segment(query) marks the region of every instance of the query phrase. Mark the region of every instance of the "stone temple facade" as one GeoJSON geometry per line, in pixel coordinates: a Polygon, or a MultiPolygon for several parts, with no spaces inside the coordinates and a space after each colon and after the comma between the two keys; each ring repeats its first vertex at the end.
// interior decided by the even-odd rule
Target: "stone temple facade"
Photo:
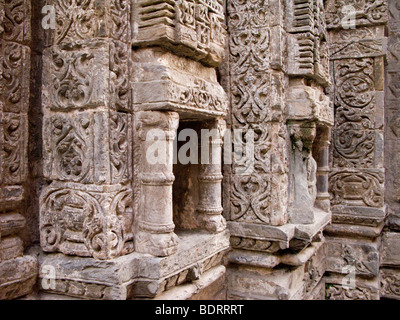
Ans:
{"type": "Polygon", "coordinates": [[[400,0],[0,0],[0,299],[84,299],[103,300],[160,299],[225,300],[248,299],[311,300],[363,300],[400,299],[400,0]],[[175,161],[178,153],[190,150],[192,162],[175,161]],[[199,140],[187,147],[188,132],[196,132],[199,140]],[[148,161],[157,141],[157,155],[166,161],[148,161]],[[203,132],[213,133],[203,140],[203,132]],[[242,146],[239,158],[236,145],[242,146]]]}

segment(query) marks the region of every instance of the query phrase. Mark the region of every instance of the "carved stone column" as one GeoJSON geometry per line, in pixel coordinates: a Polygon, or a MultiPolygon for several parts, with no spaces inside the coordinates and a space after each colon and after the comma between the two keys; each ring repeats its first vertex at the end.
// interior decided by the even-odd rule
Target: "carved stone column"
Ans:
{"type": "Polygon", "coordinates": [[[43,140],[44,176],[50,184],[42,190],[40,202],[40,232],[42,249],[46,252],[61,252],[65,254],[104,259],[111,259],[133,251],[131,168],[132,128],[129,79],[130,63],[130,1],[125,0],[81,1],[51,0],[48,4],[54,6],[57,21],[55,30],[49,30],[47,42],[49,47],[44,50],[43,65],[43,140]]]}
{"type": "Polygon", "coordinates": [[[329,31],[331,71],[333,86],[331,93],[335,106],[335,124],[332,130],[331,161],[332,170],[329,181],[333,222],[326,230],[328,249],[327,271],[330,275],[326,278],[327,286],[327,298],[332,299],[379,299],[379,255],[380,237],[386,215],[384,196],[385,181],[384,156],[384,63],[386,52],[387,1],[369,1],[354,3],[346,8],[336,1],[331,0],[327,2],[327,23],[329,31]],[[348,286],[349,279],[357,285],[348,286]]]}
{"type": "Polygon", "coordinates": [[[0,7],[0,300],[17,298],[30,293],[35,283],[37,275],[37,260],[33,257],[24,255],[24,245],[19,233],[24,229],[26,222],[23,213],[26,196],[26,190],[28,163],[28,113],[30,105],[30,50],[29,46],[31,38],[31,5],[30,0],[18,1],[8,1],[0,0],[0,7]]]}
{"type": "Polygon", "coordinates": [[[199,184],[199,201],[197,210],[202,228],[210,232],[218,233],[226,229],[226,222],[222,215],[223,210],[221,197],[222,193],[222,182],[223,178],[222,173],[222,153],[223,139],[226,128],[226,124],[224,120],[217,120],[210,126],[211,132],[211,140],[208,139],[209,135],[202,136],[201,150],[202,154],[200,165],[200,170],[198,178],[199,184]],[[207,150],[209,154],[204,154],[207,150]],[[203,140],[207,137],[207,141],[203,140]]]}
{"type": "Polygon", "coordinates": [[[139,174],[140,184],[139,213],[136,220],[137,225],[136,248],[136,252],[151,254],[157,256],[168,256],[174,254],[177,249],[178,239],[174,233],[172,191],[172,186],[175,179],[173,172],[173,144],[179,123],[179,117],[178,113],[170,112],[150,112],[138,112],[136,115],[136,128],[138,132],[138,140],[135,142],[140,145],[140,159],[139,161],[141,169],[139,174]]]}
{"type": "Polygon", "coordinates": [[[388,216],[386,222],[386,229],[382,236],[380,280],[381,288],[381,297],[400,300],[400,293],[398,289],[400,278],[400,200],[400,146],[399,142],[400,136],[400,76],[400,2],[395,0],[388,0],[388,7],[389,19],[388,24],[389,30],[386,74],[385,97],[385,164],[386,173],[385,178],[385,198],[388,216]]]}
{"type": "Polygon", "coordinates": [[[317,193],[315,205],[318,208],[326,212],[330,211],[329,179],[330,168],[329,163],[329,153],[331,142],[331,127],[320,127],[316,130],[319,134],[314,142],[315,148],[315,159],[317,163],[317,193]]]}
{"type": "Polygon", "coordinates": [[[315,159],[315,154],[320,152],[314,146],[319,127],[331,127],[333,123],[333,113],[332,106],[324,90],[329,84],[324,4],[322,0],[292,1],[239,1],[231,0],[227,2],[229,34],[229,57],[221,71],[224,84],[231,97],[231,129],[242,130],[241,143],[252,143],[246,133],[254,132],[253,154],[248,150],[249,161],[234,162],[226,171],[230,173],[225,185],[225,195],[231,204],[225,211],[231,235],[231,244],[234,250],[229,254],[228,290],[229,298],[276,299],[324,299],[325,246],[322,231],[330,221],[330,210],[323,211],[316,208],[318,164],[315,159]],[[251,170],[242,170],[251,163],[255,164],[251,170]],[[302,260],[298,258],[304,255],[308,258],[302,260]]]}
{"type": "Polygon", "coordinates": [[[289,207],[289,218],[292,223],[305,224],[312,224],[315,222],[314,211],[314,206],[317,194],[316,189],[316,181],[317,165],[312,153],[312,146],[316,136],[316,123],[304,123],[289,123],[289,131],[292,139],[291,168],[291,182],[290,189],[291,199],[289,207]]]}

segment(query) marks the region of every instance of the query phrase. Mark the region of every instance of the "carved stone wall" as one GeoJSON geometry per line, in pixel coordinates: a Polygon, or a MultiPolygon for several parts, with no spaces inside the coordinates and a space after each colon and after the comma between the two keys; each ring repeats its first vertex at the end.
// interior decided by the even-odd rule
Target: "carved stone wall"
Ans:
{"type": "Polygon", "coordinates": [[[346,1],[339,3],[335,1],[327,1],[327,24],[329,32],[331,75],[333,80],[331,95],[335,105],[335,123],[332,136],[331,159],[331,171],[329,181],[332,210],[332,225],[326,229],[328,250],[327,271],[327,299],[379,299],[379,269],[381,233],[386,216],[385,201],[384,134],[384,66],[386,51],[386,43],[385,26],[387,22],[387,3],[383,1],[346,1]],[[350,280],[356,283],[356,286],[346,286],[350,280]]]}
{"type": "Polygon", "coordinates": [[[28,113],[30,105],[30,87],[29,83],[31,66],[30,62],[31,18],[30,0],[19,1],[1,0],[0,5],[0,276],[0,299],[13,299],[30,293],[36,281],[37,273],[37,262],[35,258],[24,255],[24,244],[20,236],[26,224],[23,211],[26,198],[26,189],[28,165],[28,113]]]}
{"type": "Polygon", "coordinates": [[[399,77],[400,71],[400,0],[34,0],[0,0],[0,299],[91,299],[95,300],[160,299],[216,299],[347,300],[400,299],[400,143],[399,77]],[[50,21],[56,24],[44,30],[45,4],[50,21]]]}
{"type": "MultiPolygon", "coordinates": [[[[320,281],[325,271],[324,240],[321,233],[330,220],[330,209],[327,186],[329,133],[333,122],[332,106],[324,91],[330,82],[328,69],[327,44],[323,1],[300,1],[259,0],[246,2],[233,0],[227,3],[228,29],[229,33],[228,58],[222,71],[225,86],[231,100],[230,126],[232,130],[252,131],[254,136],[254,161],[233,162],[231,167],[225,165],[225,213],[231,234],[231,244],[233,251],[229,254],[228,297],[242,299],[324,299],[324,283],[320,281]]],[[[249,135],[244,135],[243,143],[251,143],[249,135]]],[[[247,154],[249,160],[253,154],[247,154]]]]}
{"type": "Polygon", "coordinates": [[[130,1],[59,1],[48,1],[48,4],[54,6],[56,15],[56,27],[48,36],[48,45],[43,54],[43,169],[45,178],[51,183],[42,192],[40,202],[40,227],[41,247],[46,252],[60,252],[71,255],[88,256],[100,259],[110,259],[133,251],[132,215],[131,164],[132,132],[129,77],[130,63],[130,1]]]}
{"type": "Polygon", "coordinates": [[[229,244],[226,222],[222,215],[222,148],[227,110],[227,95],[218,83],[216,68],[224,57],[226,35],[222,1],[130,1],[126,0],[80,1],[52,0],[47,3],[56,9],[56,29],[49,32],[45,42],[47,46],[43,53],[43,169],[48,185],[43,189],[40,200],[40,232],[41,248],[38,252],[42,297],[70,296],[83,299],[114,299],[157,298],[171,295],[170,290],[194,299],[217,282],[215,297],[225,297],[223,282],[225,271],[222,261],[229,244]],[[178,138],[178,128],[196,121],[202,129],[216,131],[208,145],[208,162],[198,166],[196,202],[192,213],[196,222],[193,228],[178,230],[174,223],[174,202],[185,195],[174,192],[174,145],[178,138]],[[50,269],[55,275],[55,281],[47,285],[50,269]],[[96,268],[100,274],[87,273],[86,268],[96,268]]]}
{"type": "Polygon", "coordinates": [[[399,165],[400,161],[399,131],[400,125],[400,114],[399,103],[400,95],[399,86],[400,80],[399,76],[400,70],[400,1],[390,0],[388,6],[388,26],[389,30],[388,35],[386,78],[385,97],[386,97],[385,106],[385,166],[386,170],[385,181],[385,200],[387,207],[387,217],[385,229],[382,237],[381,260],[380,280],[381,288],[381,297],[392,299],[400,299],[400,292],[399,288],[400,284],[400,262],[398,258],[400,253],[399,242],[400,222],[399,218],[400,210],[400,169],[399,165]]]}

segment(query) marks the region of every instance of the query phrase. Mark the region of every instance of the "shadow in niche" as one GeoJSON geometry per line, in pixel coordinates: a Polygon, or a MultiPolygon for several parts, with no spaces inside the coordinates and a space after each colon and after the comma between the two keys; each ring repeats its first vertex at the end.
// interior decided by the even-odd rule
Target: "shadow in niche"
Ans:
{"type": "Polygon", "coordinates": [[[176,228],[175,230],[178,234],[185,230],[194,230],[199,229],[199,224],[196,215],[196,210],[199,200],[199,185],[198,181],[200,149],[198,144],[202,125],[202,121],[181,121],[179,126],[175,143],[175,153],[173,172],[175,177],[175,181],[173,187],[173,218],[176,228]],[[197,134],[197,141],[193,137],[189,138],[187,134],[190,130],[194,130],[197,134]]]}

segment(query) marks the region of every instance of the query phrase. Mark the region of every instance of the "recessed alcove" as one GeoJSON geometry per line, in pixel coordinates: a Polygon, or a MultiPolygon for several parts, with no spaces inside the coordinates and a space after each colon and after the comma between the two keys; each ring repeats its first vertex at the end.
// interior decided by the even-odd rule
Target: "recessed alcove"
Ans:
{"type": "Polygon", "coordinates": [[[196,216],[196,211],[199,201],[199,185],[198,181],[200,156],[200,138],[202,123],[201,121],[189,121],[180,121],[175,144],[173,173],[175,177],[173,188],[173,218],[175,226],[175,232],[178,233],[183,230],[195,230],[199,228],[199,222],[196,216]]]}

